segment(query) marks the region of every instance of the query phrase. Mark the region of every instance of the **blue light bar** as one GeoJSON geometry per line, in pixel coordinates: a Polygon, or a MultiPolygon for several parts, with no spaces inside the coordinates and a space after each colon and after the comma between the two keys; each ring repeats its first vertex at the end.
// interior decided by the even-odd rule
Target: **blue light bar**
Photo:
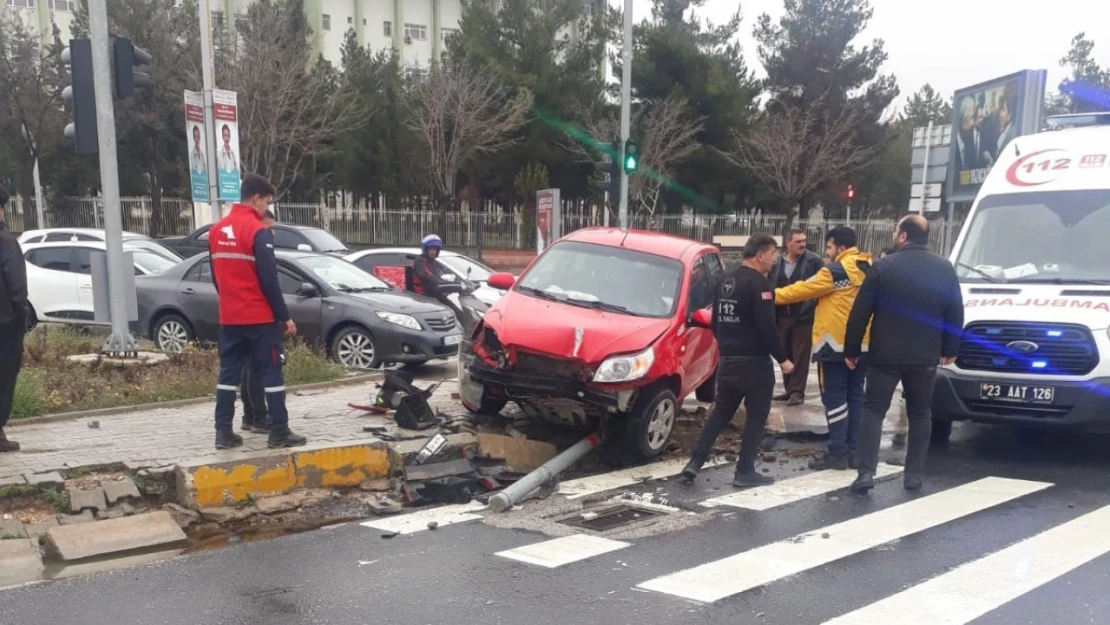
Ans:
{"type": "Polygon", "coordinates": [[[1047,361],[1033,361],[1031,364],[1032,368],[1037,369],[1043,369],[1047,367],[1047,361]]]}
{"type": "Polygon", "coordinates": [[[1061,337],[1062,335],[1062,331],[1058,330],[1050,330],[1045,333],[1049,337],[1061,337]]]}

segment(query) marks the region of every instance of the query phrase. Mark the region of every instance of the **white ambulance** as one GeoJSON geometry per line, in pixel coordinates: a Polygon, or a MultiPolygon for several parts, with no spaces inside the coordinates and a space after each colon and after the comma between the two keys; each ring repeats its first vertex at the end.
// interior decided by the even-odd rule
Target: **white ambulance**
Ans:
{"type": "Polygon", "coordinates": [[[1034,428],[1067,428],[1110,433],[1110,113],[1049,117],[1047,131],[1011,140],[986,178],[950,256],[961,282],[965,308],[965,338],[955,364],[939,370],[933,406],[934,439],[948,439],[953,421],[966,420],[1034,428]]]}

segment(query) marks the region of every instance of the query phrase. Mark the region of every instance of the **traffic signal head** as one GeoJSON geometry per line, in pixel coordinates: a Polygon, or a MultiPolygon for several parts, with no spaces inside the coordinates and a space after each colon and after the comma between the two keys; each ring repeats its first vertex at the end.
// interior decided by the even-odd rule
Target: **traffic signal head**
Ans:
{"type": "Polygon", "coordinates": [[[850,200],[854,198],[854,191],[853,187],[849,184],[847,191],[846,196],[847,194],[847,199],[850,200]]]}
{"type": "Polygon", "coordinates": [[[623,168],[625,173],[630,175],[637,170],[639,161],[638,146],[630,139],[625,142],[625,147],[623,155],[623,168]]]}
{"type": "Polygon", "coordinates": [[[618,140],[609,144],[608,149],[603,151],[609,158],[608,162],[595,163],[595,170],[602,175],[606,178],[598,182],[598,185],[601,190],[609,193],[611,197],[616,197],[620,195],[621,169],[621,144],[618,140]]]}
{"type": "Polygon", "coordinates": [[[114,86],[116,97],[125,98],[131,95],[134,91],[135,86],[147,86],[153,83],[148,72],[152,59],[149,53],[133,45],[129,39],[121,37],[112,37],[112,56],[114,72],[114,86]]]}
{"type": "Polygon", "coordinates": [[[62,96],[71,103],[73,110],[73,122],[67,125],[64,130],[65,136],[74,140],[77,153],[90,154],[98,152],[98,140],[91,43],[89,39],[75,39],[70,41],[70,46],[62,51],[62,60],[70,66],[71,84],[63,89],[62,96]]]}

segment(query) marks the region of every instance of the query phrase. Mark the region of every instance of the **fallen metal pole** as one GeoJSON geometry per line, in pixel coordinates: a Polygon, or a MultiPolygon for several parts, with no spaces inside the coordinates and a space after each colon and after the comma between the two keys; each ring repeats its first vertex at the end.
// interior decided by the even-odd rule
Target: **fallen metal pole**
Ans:
{"type": "Polygon", "coordinates": [[[558,475],[591,451],[597,448],[601,441],[597,434],[591,434],[571,447],[564,451],[507,488],[490,498],[489,507],[493,512],[501,512],[510,508],[530,493],[558,475]]]}

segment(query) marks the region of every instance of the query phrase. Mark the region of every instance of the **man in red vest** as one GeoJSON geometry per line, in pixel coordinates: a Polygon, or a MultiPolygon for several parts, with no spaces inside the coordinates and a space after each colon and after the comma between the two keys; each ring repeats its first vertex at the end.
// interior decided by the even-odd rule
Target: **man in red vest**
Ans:
{"type": "Polygon", "coordinates": [[[282,341],[284,336],[296,336],[296,327],[289,314],[279,285],[273,235],[263,222],[262,215],[267,212],[276,190],[264,177],[248,173],[241,181],[241,202],[234,204],[228,215],[209,229],[209,242],[213,281],[219,294],[220,335],[219,340],[220,364],[215,415],[217,450],[241,446],[244,439],[233,430],[235,402],[244,363],[253,359],[262,377],[269,415],[269,448],[303,446],[307,439],[289,430],[282,365],[282,341]]]}

